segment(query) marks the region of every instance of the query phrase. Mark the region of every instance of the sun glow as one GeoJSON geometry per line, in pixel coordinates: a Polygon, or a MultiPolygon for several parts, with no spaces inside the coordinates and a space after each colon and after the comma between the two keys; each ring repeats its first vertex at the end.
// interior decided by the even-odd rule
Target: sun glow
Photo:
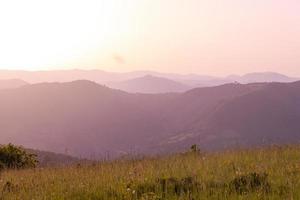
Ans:
{"type": "Polygon", "coordinates": [[[101,69],[111,71],[151,70],[164,72],[195,73],[218,75],[224,75],[234,73],[245,73],[253,71],[275,71],[288,74],[300,73],[299,69],[300,59],[300,42],[299,38],[300,30],[300,1],[253,0],[249,1],[231,0],[25,0],[0,0],[0,69],[48,70],[77,68],[84,69],[101,69]]]}
{"type": "Polygon", "coordinates": [[[126,20],[124,16],[131,17],[126,12],[130,11],[126,6],[125,1],[87,0],[29,0],[25,1],[21,0],[13,0],[9,1],[0,1],[0,22],[1,26],[0,35],[0,68],[11,69],[25,69],[23,70],[49,69],[75,62],[95,51],[99,54],[109,51],[113,48],[114,37],[121,33],[123,37],[126,37],[126,20]]]}

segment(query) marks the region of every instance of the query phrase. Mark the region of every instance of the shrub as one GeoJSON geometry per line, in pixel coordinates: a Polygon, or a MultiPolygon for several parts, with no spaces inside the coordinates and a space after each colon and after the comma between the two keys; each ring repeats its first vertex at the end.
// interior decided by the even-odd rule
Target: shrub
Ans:
{"type": "Polygon", "coordinates": [[[200,151],[199,147],[195,144],[194,144],[190,147],[190,151],[194,153],[200,153],[200,151]]]}
{"type": "Polygon", "coordinates": [[[36,156],[36,155],[28,153],[21,147],[16,146],[12,144],[8,144],[0,147],[0,166],[1,168],[10,169],[18,169],[25,168],[36,167],[36,166],[38,162],[36,156]]]}

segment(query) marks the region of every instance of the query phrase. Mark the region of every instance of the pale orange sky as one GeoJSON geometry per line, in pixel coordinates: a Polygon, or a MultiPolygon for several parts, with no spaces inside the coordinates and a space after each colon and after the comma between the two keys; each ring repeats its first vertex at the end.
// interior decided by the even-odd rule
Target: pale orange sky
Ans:
{"type": "Polygon", "coordinates": [[[217,75],[225,75],[235,73],[239,74],[256,71],[275,71],[294,76],[300,76],[300,0],[159,0],[36,0],[10,0],[0,2],[0,69],[50,70],[55,69],[100,69],[110,71],[152,70],[164,72],[193,73],[217,75]]]}

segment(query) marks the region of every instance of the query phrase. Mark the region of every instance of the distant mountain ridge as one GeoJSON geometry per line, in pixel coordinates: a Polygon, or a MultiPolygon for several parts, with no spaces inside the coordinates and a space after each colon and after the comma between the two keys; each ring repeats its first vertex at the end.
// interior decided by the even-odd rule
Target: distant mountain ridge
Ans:
{"type": "Polygon", "coordinates": [[[249,73],[242,76],[232,75],[227,77],[228,79],[236,81],[242,83],[246,83],[263,82],[293,82],[299,80],[299,78],[295,78],[289,77],[285,75],[273,72],[264,72],[258,73],[258,72],[256,73],[249,73]]]}
{"type": "Polygon", "coordinates": [[[120,73],[121,72],[111,72],[100,70],[87,70],[75,69],[73,70],[60,70],[38,71],[33,71],[11,70],[0,70],[0,79],[21,79],[30,83],[51,82],[68,82],[78,80],[88,80],[93,81],[98,83],[111,82],[117,81],[118,82],[141,77],[149,75],[164,78],[175,80],[211,80],[217,77],[203,75],[191,74],[181,75],[183,74],[167,73],[163,73],[152,71],[136,71],[120,73]]]}
{"type": "Polygon", "coordinates": [[[65,70],[43,71],[24,71],[0,70],[0,79],[20,79],[26,82],[31,83],[54,82],[69,82],[79,80],[89,80],[104,85],[104,84],[117,89],[123,89],[129,91],[145,93],[153,93],[156,91],[154,86],[146,86],[147,84],[158,85],[158,88],[165,88],[163,89],[156,89],[160,92],[164,92],[185,91],[192,88],[216,86],[228,83],[238,82],[241,83],[266,82],[291,82],[299,80],[299,78],[295,78],[272,72],[261,72],[245,74],[244,76],[233,75],[226,77],[218,77],[194,74],[161,73],[152,71],[136,71],[123,73],[109,72],[98,70],[65,70]],[[152,77],[160,78],[160,79],[153,80],[146,84],[145,79],[148,75],[152,77]],[[169,79],[164,81],[161,79],[169,79]],[[174,82],[177,82],[176,87],[174,82]]]}
{"type": "Polygon", "coordinates": [[[129,92],[136,93],[158,93],[179,92],[183,92],[188,90],[192,88],[193,87],[165,78],[163,78],[150,75],[148,75],[141,77],[132,79],[125,81],[119,82],[107,83],[108,86],[112,88],[118,89],[129,92]]]}
{"type": "Polygon", "coordinates": [[[27,85],[28,83],[20,79],[6,79],[4,80],[0,80],[0,90],[3,89],[9,89],[21,87],[27,85]]]}
{"type": "Polygon", "coordinates": [[[109,88],[90,81],[76,81],[65,83],[50,83],[34,84],[11,90],[0,90],[0,130],[1,134],[0,143],[6,143],[10,142],[32,148],[63,153],[68,149],[71,155],[92,159],[96,158],[111,157],[135,153],[158,153],[180,151],[195,143],[206,149],[219,149],[240,144],[244,146],[268,144],[294,143],[300,140],[299,132],[300,128],[300,82],[286,83],[260,83],[244,84],[232,83],[219,86],[193,89],[183,93],[155,94],[133,94],[109,88]]]}

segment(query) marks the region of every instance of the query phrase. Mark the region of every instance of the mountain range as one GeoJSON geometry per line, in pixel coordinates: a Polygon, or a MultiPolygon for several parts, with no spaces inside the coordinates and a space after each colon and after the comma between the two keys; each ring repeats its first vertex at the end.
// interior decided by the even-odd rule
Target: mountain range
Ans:
{"type": "MultiPolygon", "coordinates": [[[[293,82],[299,80],[299,78],[290,77],[278,73],[272,72],[249,73],[242,76],[236,75],[232,75],[225,77],[218,77],[194,74],[186,74],[186,75],[171,73],[162,73],[150,71],[137,71],[122,73],[109,72],[98,70],[67,70],[45,71],[22,71],[0,70],[0,80],[14,79],[22,80],[27,83],[57,82],[67,82],[79,80],[89,80],[116,89],[120,89],[128,92],[141,93],[160,93],[179,92],[183,92],[193,88],[216,86],[236,82],[243,83],[266,82],[293,82]]],[[[0,90],[2,84],[0,81],[0,90]]]]}
{"type": "Polygon", "coordinates": [[[95,158],[112,157],[127,154],[148,154],[181,151],[195,143],[205,150],[214,150],[228,147],[273,144],[294,143],[299,141],[300,119],[300,82],[282,83],[253,83],[247,84],[231,83],[218,86],[192,89],[185,92],[158,94],[129,93],[119,90],[110,88],[90,81],[80,80],[66,83],[46,83],[30,84],[12,89],[0,90],[0,130],[1,134],[0,143],[4,144],[10,142],[31,148],[63,153],[67,150],[71,155],[93,159],[95,158]]]}

